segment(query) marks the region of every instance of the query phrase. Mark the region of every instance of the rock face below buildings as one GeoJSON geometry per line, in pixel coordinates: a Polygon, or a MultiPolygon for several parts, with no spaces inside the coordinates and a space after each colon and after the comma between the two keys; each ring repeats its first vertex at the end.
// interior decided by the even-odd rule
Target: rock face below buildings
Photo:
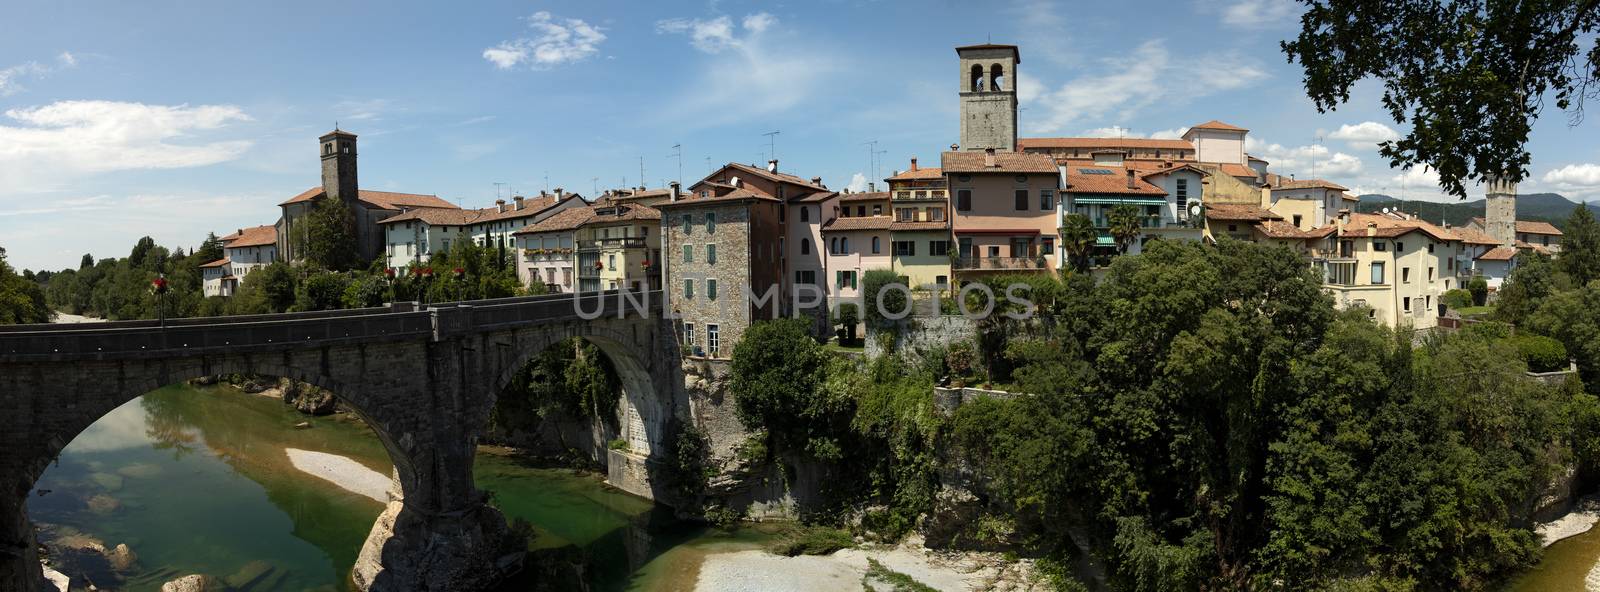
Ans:
{"type": "Polygon", "coordinates": [[[281,391],[284,403],[305,414],[317,416],[331,414],[336,410],[337,400],[332,392],[312,385],[283,378],[279,381],[278,387],[281,391]]]}
{"type": "Polygon", "coordinates": [[[352,569],[352,579],[358,589],[371,592],[473,590],[487,589],[520,565],[526,552],[526,541],[511,541],[503,514],[483,504],[460,515],[423,517],[415,513],[403,513],[404,501],[396,500],[389,503],[374,525],[352,569]]]}

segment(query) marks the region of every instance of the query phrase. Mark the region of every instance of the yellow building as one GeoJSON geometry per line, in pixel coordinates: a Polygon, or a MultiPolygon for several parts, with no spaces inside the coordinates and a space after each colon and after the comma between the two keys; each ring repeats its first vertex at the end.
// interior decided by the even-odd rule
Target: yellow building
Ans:
{"type": "Polygon", "coordinates": [[[654,208],[637,204],[603,202],[592,207],[593,213],[577,230],[577,248],[578,292],[623,289],[635,291],[661,289],[660,259],[660,212],[654,208]]]}
{"type": "Polygon", "coordinates": [[[1326,288],[1334,297],[1338,307],[1365,306],[1376,320],[1389,326],[1422,329],[1434,328],[1442,311],[1438,303],[1444,292],[1461,287],[1462,281],[1471,275],[1472,248],[1464,237],[1451,230],[1422,221],[1408,214],[1344,214],[1337,218],[1335,224],[1321,230],[1328,238],[1331,249],[1314,261],[1323,267],[1326,288]]]}
{"type": "Polygon", "coordinates": [[[915,289],[930,285],[949,284],[951,275],[950,244],[950,222],[946,184],[941,168],[919,168],[916,158],[912,158],[910,169],[885,179],[888,185],[893,219],[889,226],[891,241],[891,264],[893,269],[906,279],[909,286],[915,289]]]}

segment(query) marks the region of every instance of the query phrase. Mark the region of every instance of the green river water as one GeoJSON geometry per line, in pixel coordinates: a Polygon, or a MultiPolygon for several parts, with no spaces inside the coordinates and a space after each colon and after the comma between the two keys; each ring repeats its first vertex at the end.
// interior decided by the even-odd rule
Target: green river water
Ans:
{"type": "MultiPolygon", "coordinates": [[[[79,535],[100,541],[108,548],[125,543],[138,557],[134,567],[119,573],[90,561],[77,563],[99,588],[154,592],[167,580],[196,572],[224,579],[243,592],[347,590],[349,571],[382,505],[370,498],[349,492],[293,468],[284,449],[295,448],[343,455],[388,476],[391,464],[378,439],[361,422],[344,415],[308,419],[272,398],[245,394],[233,388],[177,385],[154,391],[113,411],[76,438],[38,481],[29,502],[30,518],[41,527],[41,539],[79,535]],[[294,427],[305,420],[314,424],[308,430],[294,427]]],[[[767,536],[750,529],[727,532],[679,521],[650,502],[604,486],[597,475],[570,470],[533,467],[515,457],[483,450],[475,463],[476,480],[508,517],[524,518],[536,527],[535,548],[573,547],[586,561],[585,575],[594,590],[690,590],[701,558],[709,552],[757,547],[767,536]]],[[[510,582],[505,590],[524,590],[526,582],[510,582]]],[[[73,562],[76,553],[55,560],[73,562]]]]}

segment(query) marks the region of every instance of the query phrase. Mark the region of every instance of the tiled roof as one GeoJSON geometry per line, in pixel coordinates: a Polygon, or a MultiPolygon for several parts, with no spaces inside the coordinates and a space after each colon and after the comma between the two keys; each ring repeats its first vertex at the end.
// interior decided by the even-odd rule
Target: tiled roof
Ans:
{"type": "Polygon", "coordinates": [[[1319,238],[1327,234],[1316,230],[1310,231],[1302,230],[1290,223],[1280,220],[1266,220],[1255,224],[1255,227],[1265,235],[1272,238],[1283,238],[1298,239],[1319,238]]]}
{"type": "Polygon", "coordinates": [[[525,199],[521,210],[515,208],[515,202],[507,203],[505,211],[500,211],[498,206],[480,209],[465,210],[460,209],[424,208],[411,209],[379,221],[379,225],[416,220],[432,225],[443,226],[461,226],[535,216],[554,206],[572,199],[582,199],[578,194],[564,194],[559,200],[553,193],[525,199]]]}
{"type": "Polygon", "coordinates": [[[1347,191],[1341,194],[1341,199],[1346,201],[1359,202],[1360,200],[1359,196],[1353,195],[1347,191]]]}
{"type": "Polygon", "coordinates": [[[592,207],[594,214],[583,223],[583,225],[644,220],[661,220],[661,213],[657,208],[635,204],[621,204],[602,207],[592,207]],[[621,212],[615,212],[618,208],[621,212]]]}
{"type": "Polygon", "coordinates": [[[412,221],[418,221],[437,226],[464,226],[473,223],[480,213],[476,210],[431,208],[419,208],[406,211],[379,221],[379,224],[387,224],[412,221]]]}
{"type": "Polygon", "coordinates": [[[1243,204],[1209,203],[1204,205],[1205,211],[1205,217],[1209,220],[1246,221],[1283,220],[1282,216],[1255,205],[1243,204]]]}
{"type": "Polygon", "coordinates": [[[1082,165],[1075,163],[1066,165],[1067,175],[1067,192],[1075,194],[1114,194],[1166,196],[1165,190],[1145,180],[1139,171],[1122,167],[1094,165],[1082,165]],[[1133,187],[1129,187],[1129,172],[1133,173],[1133,187]],[[1091,173],[1086,171],[1105,171],[1102,173],[1091,173]]]}
{"type": "Polygon", "coordinates": [[[277,236],[276,228],[271,225],[265,225],[242,229],[225,239],[225,248],[235,248],[272,245],[276,244],[277,236]]]}
{"type": "Polygon", "coordinates": [[[559,212],[541,221],[524,227],[513,233],[515,235],[549,232],[571,231],[577,228],[594,215],[594,207],[573,207],[559,212]]]}
{"type": "Polygon", "coordinates": [[[702,197],[697,193],[686,194],[676,202],[657,204],[656,208],[661,208],[691,206],[710,203],[736,202],[749,200],[779,202],[775,197],[758,192],[745,187],[740,187],[721,195],[714,195],[707,197],[702,197]]]}
{"type": "Polygon", "coordinates": [[[1199,129],[1207,129],[1231,131],[1248,131],[1247,129],[1222,122],[1218,120],[1211,120],[1203,123],[1191,126],[1190,130],[1199,129]]]}
{"type": "Polygon", "coordinates": [[[962,50],[975,49],[995,49],[1010,50],[1014,55],[1017,63],[1021,63],[1019,47],[1015,45],[986,43],[963,46],[958,46],[955,48],[958,52],[962,50]]]}
{"type": "Polygon", "coordinates": [[[1047,155],[1034,153],[998,152],[994,155],[996,166],[986,166],[986,153],[979,151],[942,153],[942,169],[945,174],[956,173],[1057,173],[1055,160],[1047,155]]]}
{"type": "MultiPolygon", "coordinates": [[[[404,207],[421,208],[442,208],[455,209],[459,207],[434,195],[426,195],[366,190],[358,190],[360,200],[372,206],[382,209],[399,210],[404,207]]],[[[323,187],[318,186],[307,190],[281,203],[280,205],[305,202],[321,197],[324,193],[323,187]]]]}
{"type": "Polygon", "coordinates": [[[799,198],[789,200],[792,202],[809,203],[823,201],[837,194],[837,192],[829,191],[817,191],[799,198]]]}
{"type": "Polygon", "coordinates": [[[1497,245],[1501,244],[1500,241],[1482,231],[1468,227],[1458,227],[1450,230],[1466,244],[1497,245]]]}
{"type": "Polygon", "coordinates": [[[1031,148],[1119,148],[1123,149],[1140,148],[1184,150],[1194,150],[1193,144],[1187,140],[1177,139],[1115,138],[1071,137],[1059,137],[1055,138],[1022,138],[1017,141],[1019,151],[1031,148]]]}
{"type": "Polygon", "coordinates": [[[199,266],[202,268],[208,268],[224,266],[230,264],[230,259],[225,257],[225,258],[220,259],[206,263],[199,266]]]}
{"type": "Polygon", "coordinates": [[[840,201],[845,202],[874,201],[889,200],[889,192],[879,191],[881,192],[861,192],[857,193],[841,194],[840,201]]]}
{"type": "Polygon", "coordinates": [[[1254,178],[1258,177],[1257,171],[1245,165],[1230,163],[1219,163],[1214,165],[1225,174],[1236,177],[1241,177],[1254,178]]]}
{"type": "Polygon", "coordinates": [[[886,179],[893,181],[909,180],[936,179],[943,177],[943,172],[941,168],[937,167],[926,167],[915,170],[903,171],[886,179]]]}
{"type": "Polygon", "coordinates": [[[1332,182],[1320,179],[1308,179],[1306,180],[1293,180],[1281,182],[1281,184],[1273,187],[1276,189],[1282,189],[1286,190],[1295,189],[1320,188],[1332,189],[1339,191],[1348,191],[1348,188],[1342,186],[1332,182]]]}
{"type": "Polygon", "coordinates": [[[838,217],[823,226],[822,232],[839,231],[876,230],[885,230],[890,229],[892,222],[892,217],[884,216],[848,217],[838,217]]]}
{"type": "Polygon", "coordinates": [[[748,173],[757,175],[773,181],[780,181],[812,188],[825,191],[826,187],[814,184],[807,180],[794,175],[780,172],[770,172],[763,168],[735,163],[730,162],[728,166],[736,168],[748,173]]]}
{"type": "Polygon", "coordinates": [[[1266,160],[1250,154],[1246,154],[1247,161],[1254,162],[1260,162],[1266,164],[1271,164],[1266,160]]]}
{"type": "Polygon", "coordinates": [[[907,222],[895,221],[890,224],[889,229],[896,232],[903,231],[916,231],[947,230],[951,227],[948,220],[944,221],[933,221],[907,222]]]}
{"type": "MultiPolygon", "coordinates": [[[[1548,235],[1564,235],[1561,231],[1548,222],[1516,220],[1516,232],[1522,233],[1548,235]]],[[[1484,217],[1475,217],[1470,220],[1481,227],[1487,228],[1484,217]]]]}
{"type": "Polygon", "coordinates": [[[1379,214],[1352,213],[1349,220],[1340,236],[1358,238],[1367,236],[1368,225],[1376,225],[1373,237],[1386,238],[1395,238],[1415,231],[1425,233],[1438,240],[1445,241],[1460,241],[1461,237],[1450,231],[1421,220],[1396,218],[1379,214]]]}
{"type": "Polygon", "coordinates": [[[1476,260],[1499,261],[1508,261],[1514,258],[1517,253],[1517,248],[1508,246],[1501,246],[1489,250],[1480,255],[1475,258],[1476,260]]]}

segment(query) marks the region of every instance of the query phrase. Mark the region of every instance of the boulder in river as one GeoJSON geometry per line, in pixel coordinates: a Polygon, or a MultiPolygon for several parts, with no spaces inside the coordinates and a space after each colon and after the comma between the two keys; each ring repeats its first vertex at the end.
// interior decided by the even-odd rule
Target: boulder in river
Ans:
{"type": "Polygon", "coordinates": [[[89,510],[100,515],[105,515],[113,513],[121,507],[120,501],[109,495],[103,493],[94,495],[87,500],[86,504],[89,510]]]}
{"type": "Polygon", "coordinates": [[[110,563],[112,568],[120,572],[128,572],[137,562],[137,556],[126,543],[118,545],[106,554],[110,563]]]}
{"type": "Polygon", "coordinates": [[[333,413],[337,406],[337,399],[331,391],[312,385],[283,378],[279,383],[284,402],[302,413],[310,415],[327,415],[333,413]]]}
{"type": "Polygon", "coordinates": [[[208,576],[197,574],[192,574],[164,583],[161,588],[161,592],[219,592],[227,588],[208,576]]]}

